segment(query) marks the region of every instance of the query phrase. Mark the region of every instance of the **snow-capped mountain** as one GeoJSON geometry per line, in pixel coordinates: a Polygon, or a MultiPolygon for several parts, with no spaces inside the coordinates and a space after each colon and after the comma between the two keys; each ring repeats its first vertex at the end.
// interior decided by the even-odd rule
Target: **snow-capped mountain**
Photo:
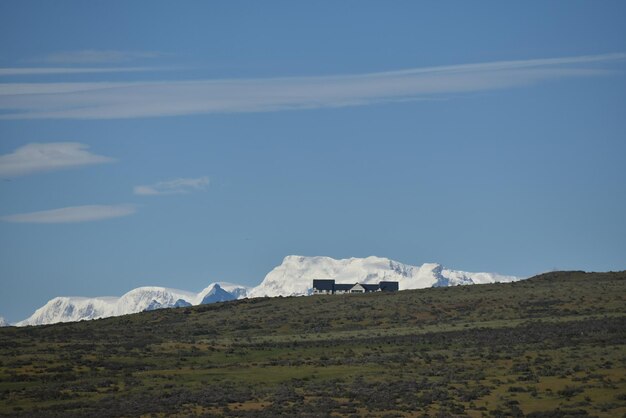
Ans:
{"type": "Polygon", "coordinates": [[[247,293],[247,289],[240,286],[228,283],[214,283],[202,291],[198,296],[199,300],[199,304],[206,304],[234,300],[240,298],[245,297],[247,293]]]}
{"type": "Polygon", "coordinates": [[[199,293],[161,287],[142,287],[134,289],[119,297],[96,297],[92,298],[76,297],[57,297],[51,300],[27,319],[17,323],[17,326],[49,324],[59,322],[67,322],[102,318],[158,309],[188,306],[236,299],[245,296],[247,292],[247,287],[224,283],[213,283],[199,293]]]}
{"type": "Polygon", "coordinates": [[[5,318],[0,316],[0,327],[4,327],[9,326],[11,325],[4,319],[5,318]]]}
{"type": "Polygon", "coordinates": [[[377,283],[381,281],[398,281],[400,290],[434,287],[516,281],[522,278],[491,273],[473,273],[448,269],[439,264],[427,263],[420,266],[414,266],[375,256],[364,258],[334,259],[329,257],[292,256],[285,257],[282,263],[269,272],[258,286],[250,289],[244,286],[223,282],[213,283],[198,293],[161,287],[142,287],[132,290],[120,297],[97,297],[93,298],[73,297],[58,297],[51,300],[27,319],[16,324],[17,326],[35,325],[103,318],[157,309],[188,306],[226,301],[249,297],[308,295],[312,293],[312,281],[316,279],[333,278],[338,283],[377,283]]]}
{"type": "Polygon", "coordinates": [[[420,266],[413,266],[401,263],[385,258],[372,256],[365,258],[334,259],[329,257],[318,257],[286,256],[282,263],[267,274],[261,284],[250,291],[247,297],[305,295],[311,294],[313,279],[333,278],[338,283],[377,283],[381,281],[398,281],[400,290],[434,287],[516,281],[522,279],[514,276],[507,276],[491,273],[472,273],[447,269],[439,264],[431,263],[426,263],[420,266]]]}

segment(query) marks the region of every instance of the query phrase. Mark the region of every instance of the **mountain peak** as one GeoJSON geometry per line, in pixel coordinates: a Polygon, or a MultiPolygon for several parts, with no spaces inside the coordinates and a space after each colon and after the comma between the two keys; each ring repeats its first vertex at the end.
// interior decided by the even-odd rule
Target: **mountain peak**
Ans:
{"type": "Polygon", "coordinates": [[[442,275],[444,268],[441,264],[437,263],[423,263],[419,268],[420,272],[423,274],[431,274],[438,278],[442,275]]]}
{"type": "Polygon", "coordinates": [[[237,299],[237,297],[223,289],[218,283],[213,283],[210,287],[204,290],[210,289],[204,296],[200,302],[200,304],[206,304],[220,302],[228,301],[232,300],[237,299]]]}

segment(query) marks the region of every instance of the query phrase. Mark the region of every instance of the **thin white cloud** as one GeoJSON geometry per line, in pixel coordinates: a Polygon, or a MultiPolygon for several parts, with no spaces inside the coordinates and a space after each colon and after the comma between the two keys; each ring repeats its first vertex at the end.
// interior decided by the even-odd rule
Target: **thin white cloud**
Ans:
{"type": "Polygon", "coordinates": [[[499,62],[420,68],[388,72],[346,75],[257,79],[230,79],[115,83],[111,84],[87,83],[23,83],[19,85],[0,85],[0,119],[27,119],[44,118],[89,119],[139,118],[199,114],[245,112],[258,112],[363,105],[375,103],[439,98],[443,95],[476,92],[517,87],[557,79],[605,75],[612,73],[597,66],[626,60],[626,53],[600,55],[499,62]]]}
{"type": "Polygon", "coordinates": [[[209,186],[209,177],[201,177],[199,178],[181,178],[165,181],[158,182],[151,185],[142,185],[134,187],[134,194],[146,196],[151,195],[160,195],[185,194],[193,191],[204,190],[209,186]]]}
{"type": "Polygon", "coordinates": [[[134,214],[136,210],[135,206],[131,205],[86,205],[82,206],[65,207],[57,209],[27,213],[10,215],[0,217],[0,219],[6,222],[19,223],[41,223],[45,224],[68,223],[75,223],[96,221],[126,216],[134,214]]]}
{"type": "Polygon", "coordinates": [[[13,76],[36,75],[78,74],[103,73],[118,73],[139,72],[154,71],[159,69],[152,67],[99,67],[87,67],[83,68],[65,67],[14,67],[10,68],[0,68],[0,76],[13,76]]]}
{"type": "Polygon", "coordinates": [[[0,83],[0,96],[9,95],[55,94],[60,93],[69,93],[84,92],[92,90],[100,90],[128,86],[128,82],[74,82],[70,83],[0,83]]]}
{"type": "Polygon", "coordinates": [[[163,55],[162,53],[150,51],[131,51],[109,50],[81,50],[77,51],[63,51],[50,54],[45,56],[39,61],[55,64],[96,64],[117,63],[157,58],[163,55]]]}
{"type": "Polygon", "coordinates": [[[30,143],[19,148],[10,154],[0,155],[0,176],[4,177],[25,175],[40,172],[57,170],[89,165],[107,163],[115,161],[114,159],[89,152],[87,145],[73,142],[56,142],[54,143],[30,143]]]}

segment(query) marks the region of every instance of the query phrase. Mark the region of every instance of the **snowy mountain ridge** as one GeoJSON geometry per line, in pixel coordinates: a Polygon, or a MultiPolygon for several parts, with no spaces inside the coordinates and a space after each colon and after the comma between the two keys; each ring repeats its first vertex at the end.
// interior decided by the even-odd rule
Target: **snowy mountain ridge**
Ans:
{"type": "Polygon", "coordinates": [[[372,256],[364,258],[335,259],[321,256],[311,257],[293,255],[285,257],[282,263],[269,272],[258,286],[252,288],[224,282],[213,283],[198,293],[162,287],[142,287],[134,289],[119,297],[56,297],[37,310],[28,318],[14,325],[21,326],[36,325],[94,319],[116,316],[156,309],[187,306],[227,301],[249,297],[262,297],[310,295],[312,291],[312,281],[316,279],[331,278],[340,283],[377,283],[381,281],[398,281],[400,290],[435,287],[517,281],[522,278],[491,273],[473,273],[448,269],[437,263],[426,263],[420,266],[414,266],[381,257],[372,256]]]}
{"type": "Polygon", "coordinates": [[[188,306],[214,302],[232,300],[245,296],[247,287],[217,282],[210,285],[197,294],[192,292],[162,287],[142,287],[134,289],[119,297],[56,297],[37,310],[29,318],[14,324],[18,326],[37,325],[95,319],[128,314],[157,309],[188,306]]]}
{"type": "Polygon", "coordinates": [[[473,273],[448,269],[439,264],[433,263],[426,263],[420,266],[414,266],[398,262],[387,258],[372,256],[364,258],[335,259],[328,257],[287,256],[280,265],[267,274],[261,284],[250,290],[247,297],[307,295],[312,293],[312,285],[313,279],[333,278],[338,283],[367,283],[376,284],[381,281],[398,281],[400,290],[416,289],[459,285],[517,281],[522,278],[512,276],[508,276],[492,273],[473,273]]]}

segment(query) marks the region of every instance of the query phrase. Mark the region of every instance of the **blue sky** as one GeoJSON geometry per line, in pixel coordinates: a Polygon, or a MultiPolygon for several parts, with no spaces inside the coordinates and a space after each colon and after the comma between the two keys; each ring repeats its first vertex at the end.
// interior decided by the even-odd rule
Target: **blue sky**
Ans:
{"type": "Polygon", "coordinates": [[[12,322],[23,318],[57,295],[120,295],[140,285],[161,285],[196,291],[217,280],[254,285],[287,254],[326,255],[338,258],[380,255],[411,264],[438,262],[451,268],[526,276],[553,269],[618,270],[626,268],[626,9],[623,2],[309,2],[58,2],[4,1],[0,7],[0,314],[12,322]]]}

